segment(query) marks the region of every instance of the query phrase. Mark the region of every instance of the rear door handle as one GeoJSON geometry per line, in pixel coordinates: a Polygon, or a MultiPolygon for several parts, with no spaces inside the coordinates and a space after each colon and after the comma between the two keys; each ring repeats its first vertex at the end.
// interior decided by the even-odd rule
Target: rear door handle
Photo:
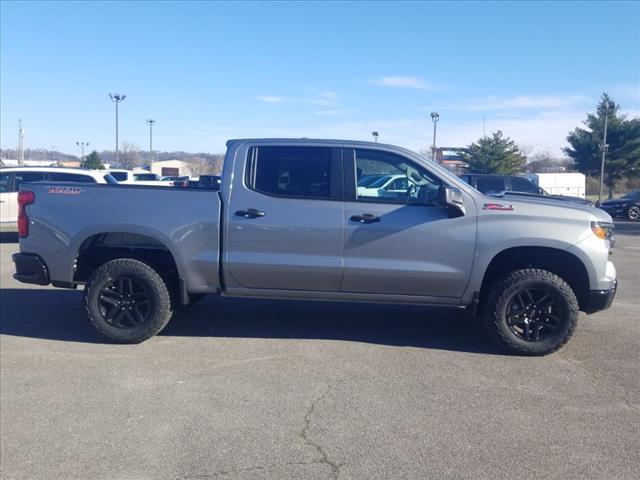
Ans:
{"type": "Polygon", "coordinates": [[[263,217],[265,216],[265,212],[256,209],[250,208],[252,209],[243,210],[239,210],[235,212],[235,216],[240,216],[246,218],[256,218],[263,217]]]}
{"type": "Polygon", "coordinates": [[[355,221],[361,223],[368,223],[366,224],[372,223],[379,222],[380,218],[372,214],[364,213],[366,214],[358,215],[354,215],[349,218],[353,221],[355,221]]]}

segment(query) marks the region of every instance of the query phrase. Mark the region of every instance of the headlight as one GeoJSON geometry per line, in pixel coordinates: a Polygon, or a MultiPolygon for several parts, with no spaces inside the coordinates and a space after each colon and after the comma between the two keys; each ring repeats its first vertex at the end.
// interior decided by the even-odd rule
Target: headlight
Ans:
{"type": "Polygon", "coordinates": [[[594,234],[599,238],[603,240],[609,240],[612,247],[615,242],[615,228],[613,223],[605,222],[595,222],[591,221],[591,228],[594,234]]]}

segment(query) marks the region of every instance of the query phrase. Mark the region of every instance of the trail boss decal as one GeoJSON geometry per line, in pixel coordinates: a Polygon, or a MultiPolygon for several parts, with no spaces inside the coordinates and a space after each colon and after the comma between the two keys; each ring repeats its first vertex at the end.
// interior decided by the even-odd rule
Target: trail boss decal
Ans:
{"type": "Polygon", "coordinates": [[[54,186],[53,186],[48,188],[48,193],[53,194],[59,194],[76,195],[81,193],[81,188],[79,187],[54,186]]]}
{"type": "Polygon", "coordinates": [[[509,211],[513,211],[514,209],[512,205],[511,204],[491,203],[485,203],[483,206],[483,210],[488,210],[509,211]]]}

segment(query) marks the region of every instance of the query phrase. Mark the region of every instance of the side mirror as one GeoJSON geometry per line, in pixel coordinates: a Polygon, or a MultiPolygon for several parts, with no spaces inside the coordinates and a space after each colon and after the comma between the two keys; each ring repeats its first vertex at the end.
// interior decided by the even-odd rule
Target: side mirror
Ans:
{"type": "Polygon", "coordinates": [[[458,188],[449,186],[442,185],[439,190],[439,199],[441,205],[445,205],[451,211],[457,213],[457,216],[461,216],[467,214],[464,206],[463,195],[461,191],[458,188]]]}

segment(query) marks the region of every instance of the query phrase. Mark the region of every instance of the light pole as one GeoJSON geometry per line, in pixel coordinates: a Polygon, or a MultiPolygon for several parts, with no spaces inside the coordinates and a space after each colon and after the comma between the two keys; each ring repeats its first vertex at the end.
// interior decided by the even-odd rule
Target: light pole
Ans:
{"type": "Polygon", "coordinates": [[[436,154],[436,139],[437,127],[437,123],[439,120],[439,114],[436,112],[431,112],[431,114],[430,114],[433,124],[433,135],[432,156],[433,161],[437,161],[436,154]]]}
{"type": "Polygon", "coordinates": [[[598,207],[600,204],[602,195],[605,163],[606,153],[608,149],[607,138],[608,116],[609,111],[613,106],[609,100],[604,103],[605,116],[604,131],[603,138],[603,142],[600,147],[602,153],[601,162],[601,167],[599,188],[598,201],[598,207]]]}
{"type": "Polygon", "coordinates": [[[379,135],[379,132],[375,131],[374,131],[370,134],[373,136],[375,144],[376,143],[377,143],[379,135]]]}
{"type": "Polygon", "coordinates": [[[122,94],[116,94],[118,93],[113,94],[109,93],[109,97],[115,104],[115,114],[116,112],[115,121],[115,134],[116,149],[115,147],[116,153],[116,166],[118,167],[120,166],[119,161],[119,153],[118,130],[118,107],[119,103],[125,100],[126,95],[122,94]]]}
{"type": "Polygon", "coordinates": [[[89,142],[76,142],[76,145],[81,147],[81,168],[84,162],[84,148],[85,146],[89,146],[89,142]]]}
{"type": "Polygon", "coordinates": [[[149,126],[149,140],[150,162],[153,162],[154,158],[153,157],[152,134],[152,130],[153,126],[156,122],[155,120],[151,119],[147,119],[146,122],[149,126]]]}

